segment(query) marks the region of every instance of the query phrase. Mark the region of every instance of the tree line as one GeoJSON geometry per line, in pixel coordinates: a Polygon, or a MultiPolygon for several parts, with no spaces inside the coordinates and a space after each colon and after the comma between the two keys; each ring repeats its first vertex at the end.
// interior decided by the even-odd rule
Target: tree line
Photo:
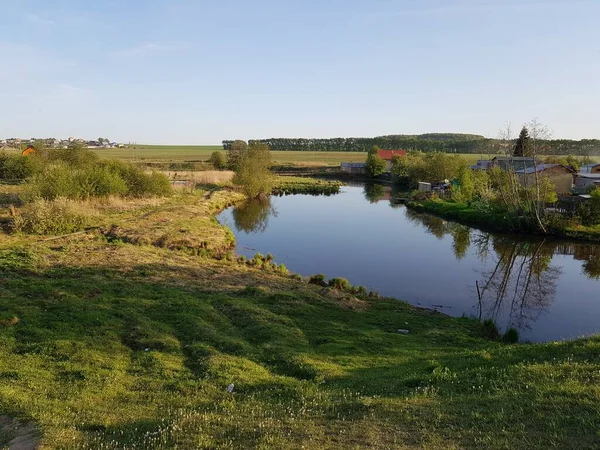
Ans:
{"type": "MultiPolygon", "coordinates": [[[[368,138],[332,138],[328,139],[316,138],[273,138],[248,141],[249,145],[254,142],[267,145],[271,151],[315,151],[330,152],[334,151],[353,152],[368,152],[375,146],[385,150],[402,149],[410,151],[456,153],[489,154],[504,153],[508,142],[498,139],[491,139],[476,135],[444,133],[437,134],[413,135],[393,135],[368,138]]],[[[553,140],[538,140],[539,154],[552,155],[577,155],[600,156],[600,140],[596,139],[572,140],[561,139],[553,140]]],[[[224,150],[229,150],[235,141],[229,140],[223,140],[224,150]]],[[[508,145],[513,145],[517,141],[513,141],[508,145]]]]}

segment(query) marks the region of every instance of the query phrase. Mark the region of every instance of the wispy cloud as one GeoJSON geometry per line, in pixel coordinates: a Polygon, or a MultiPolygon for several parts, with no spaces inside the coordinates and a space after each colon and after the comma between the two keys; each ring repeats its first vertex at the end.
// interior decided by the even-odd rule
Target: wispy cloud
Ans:
{"type": "Polygon", "coordinates": [[[367,14],[367,17],[390,16],[436,15],[437,14],[457,13],[482,12],[504,9],[519,9],[543,7],[549,7],[577,3],[586,3],[590,0],[524,0],[517,2],[511,1],[467,0],[444,3],[430,2],[428,5],[425,1],[415,8],[395,8],[399,3],[394,1],[389,2],[384,10],[377,11],[367,14]]]}
{"type": "Polygon", "coordinates": [[[110,56],[117,57],[131,57],[159,53],[166,53],[183,50],[190,45],[186,42],[174,42],[172,43],[148,43],[117,51],[110,53],[110,56]]]}
{"type": "Polygon", "coordinates": [[[40,25],[54,25],[55,23],[54,21],[44,18],[43,18],[36,14],[28,14],[27,19],[31,22],[40,25]]]}

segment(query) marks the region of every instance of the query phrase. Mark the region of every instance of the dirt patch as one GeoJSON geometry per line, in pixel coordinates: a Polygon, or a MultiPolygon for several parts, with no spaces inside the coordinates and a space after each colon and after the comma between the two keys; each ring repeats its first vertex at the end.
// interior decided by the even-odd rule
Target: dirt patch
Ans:
{"type": "Polygon", "coordinates": [[[14,420],[7,416],[0,416],[0,443],[10,450],[34,450],[38,448],[40,442],[41,434],[34,423],[21,423],[14,420]]]}

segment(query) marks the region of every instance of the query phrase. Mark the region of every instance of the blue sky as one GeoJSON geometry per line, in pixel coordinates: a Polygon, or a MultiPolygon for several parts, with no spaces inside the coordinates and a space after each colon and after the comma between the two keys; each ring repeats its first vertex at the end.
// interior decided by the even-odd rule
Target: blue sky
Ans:
{"type": "Polygon", "coordinates": [[[0,136],[106,137],[125,142],[180,144],[212,144],[227,138],[375,136],[385,134],[436,132],[469,132],[494,137],[505,122],[517,127],[535,117],[550,128],[554,138],[600,138],[598,111],[600,104],[600,0],[213,0],[78,1],[0,0],[0,136]]]}

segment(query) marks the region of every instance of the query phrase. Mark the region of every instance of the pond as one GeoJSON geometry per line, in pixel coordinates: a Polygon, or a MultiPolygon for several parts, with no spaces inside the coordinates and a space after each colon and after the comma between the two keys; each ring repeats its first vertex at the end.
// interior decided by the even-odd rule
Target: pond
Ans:
{"type": "Polygon", "coordinates": [[[519,329],[522,340],[538,342],[576,338],[600,332],[600,245],[551,240],[513,235],[488,233],[428,215],[420,214],[390,202],[391,188],[378,185],[344,187],[341,194],[330,196],[297,195],[271,198],[268,202],[251,202],[225,211],[218,216],[219,221],[233,230],[237,241],[236,253],[251,257],[257,252],[274,254],[278,263],[284,263],[290,271],[306,276],[322,272],[327,277],[345,277],[354,285],[362,285],[383,295],[397,298],[418,306],[435,309],[450,315],[494,319],[503,330],[511,326],[519,329]]]}

